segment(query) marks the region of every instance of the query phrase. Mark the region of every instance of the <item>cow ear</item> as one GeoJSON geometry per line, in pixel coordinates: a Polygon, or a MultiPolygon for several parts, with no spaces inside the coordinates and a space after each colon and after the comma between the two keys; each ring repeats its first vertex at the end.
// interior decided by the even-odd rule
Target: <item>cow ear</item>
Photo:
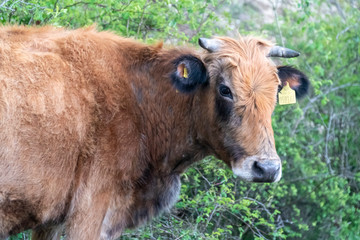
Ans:
{"type": "Polygon", "coordinates": [[[178,90],[184,93],[190,93],[196,90],[198,86],[202,85],[208,81],[208,76],[206,68],[203,62],[198,58],[192,55],[182,55],[173,62],[175,67],[173,72],[171,75],[172,82],[176,88],[178,90]]]}
{"type": "Polygon", "coordinates": [[[294,90],[295,90],[297,99],[299,99],[305,96],[308,92],[309,86],[310,84],[308,79],[306,75],[300,71],[292,67],[288,66],[279,66],[278,69],[278,74],[280,81],[281,79],[281,84],[279,87],[279,92],[288,82],[290,87],[294,90]]]}

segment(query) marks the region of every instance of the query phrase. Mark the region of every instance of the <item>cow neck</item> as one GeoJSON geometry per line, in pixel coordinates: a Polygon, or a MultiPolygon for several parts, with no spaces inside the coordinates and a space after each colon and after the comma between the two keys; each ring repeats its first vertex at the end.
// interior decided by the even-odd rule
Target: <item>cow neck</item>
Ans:
{"type": "MultiPolygon", "coordinates": [[[[146,153],[140,155],[147,156],[147,161],[152,169],[154,170],[153,174],[164,176],[182,173],[190,164],[203,158],[207,149],[196,137],[197,135],[193,116],[197,114],[199,109],[194,104],[195,93],[187,94],[177,91],[168,77],[173,67],[172,61],[168,59],[164,60],[161,58],[154,61],[147,61],[135,68],[133,64],[132,68],[131,66],[133,79],[131,85],[139,110],[139,114],[140,118],[143,149],[146,153]]],[[[174,59],[183,53],[176,50],[162,50],[168,52],[164,53],[160,53],[161,57],[170,57],[174,59]]]]}
{"type": "MultiPolygon", "coordinates": [[[[192,120],[193,110],[191,109],[193,97],[178,93],[173,94],[163,94],[164,99],[159,102],[158,103],[157,98],[153,98],[154,103],[151,108],[146,107],[141,107],[143,122],[143,132],[145,137],[145,143],[151,165],[154,170],[155,168],[159,175],[180,174],[192,163],[197,160],[198,146],[196,146],[196,142],[193,138],[194,134],[194,130],[192,120]]],[[[175,91],[172,89],[167,90],[170,92],[175,91]]]]}

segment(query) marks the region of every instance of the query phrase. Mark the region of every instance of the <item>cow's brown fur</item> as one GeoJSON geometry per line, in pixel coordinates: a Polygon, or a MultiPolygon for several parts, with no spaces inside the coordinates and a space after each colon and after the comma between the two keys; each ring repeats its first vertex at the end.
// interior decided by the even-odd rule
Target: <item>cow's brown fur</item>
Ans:
{"type": "Polygon", "coordinates": [[[176,91],[168,76],[173,70],[173,60],[184,54],[198,55],[191,49],[164,49],[161,44],[150,46],[106,32],[98,32],[92,28],[71,31],[50,27],[35,28],[17,27],[3,27],[0,32],[0,239],[17,232],[30,228],[34,229],[33,239],[55,239],[59,238],[58,226],[65,225],[68,239],[111,239],[117,237],[124,228],[137,226],[163,210],[172,206],[180,189],[179,175],[192,163],[209,154],[220,156],[228,165],[233,156],[229,149],[237,154],[253,155],[263,151],[275,151],[270,117],[276,102],[276,91],[279,79],[276,74],[276,67],[265,57],[270,43],[255,38],[243,39],[239,41],[223,38],[226,46],[220,52],[201,56],[208,65],[210,83],[194,93],[186,94],[176,91]],[[233,83],[236,113],[242,116],[240,129],[233,118],[228,130],[232,136],[220,129],[222,124],[217,118],[214,104],[215,82],[212,78],[222,74],[226,79],[237,78],[233,83]],[[241,147],[234,147],[234,142],[242,142],[241,147]],[[219,138],[226,138],[225,143],[219,138]]]}

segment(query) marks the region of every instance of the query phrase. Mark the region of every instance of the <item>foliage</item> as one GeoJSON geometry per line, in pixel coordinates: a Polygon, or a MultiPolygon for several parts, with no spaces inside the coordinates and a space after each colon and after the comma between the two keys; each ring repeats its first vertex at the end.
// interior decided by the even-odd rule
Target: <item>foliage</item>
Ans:
{"type": "Polygon", "coordinates": [[[218,29],[211,24],[218,20],[218,16],[213,12],[216,6],[226,1],[222,0],[202,1],[184,0],[180,1],[172,0],[162,1],[138,0],[125,0],[119,1],[109,0],[95,1],[97,0],[79,1],[67,0],[59,1],[57,0],[45,1],[32,0],[28,1],[3,1],[0,7],[1,15],[0,19],[2,23],[11,23],[31,25],[40,25],[49,24],[68,27],[75,28],[96,24],[100,30],[111,30],[116,32],[123,36],[136,38],[145,40],[149,42],[161,39],[167,41],[177,41],[196,42],[199,36],[210,35],[215,32],[219,33],[223,33],[225,29],[218,29]],[[187,29],[187,34],[184,33],[183,29],[187,29]]]}
{"type": "Polygon", "coordinates": [[[298,15],[287,14],[284,21],[297,23],[289,28],[282,25],[284,34],[291,33],[292,39],[291,44],[302,50],[303,57],[307,61],[297,63],[301,69],[305,69],[311,77],[314,94],[304,104],[301,108],[291,109],[278,108],[275,115],[274,121],[285,135],[276,133],[277,149],[279,154],[285,156],[287,172],[291,171],[291,178],[285,176],[285,183],[297,190],[296,195],[287,197],[287,205],[291,203],[296,205],[301,211],[300,215],[301,221],[308,225],[309,231],[301,234],[307,238],[320,239],[360,239],[360,221],[358,217],[360,212],[359,192],[360,182],[359,174],[360,160],[359,156],[360,132],[358,128],[360,121],[360,82],[358,77],[359,73],[360,53],[359,23],[360,12],[349,2],[336,2],[332,5],[324,1],[319,1],[309,6],[305,5],[306,10],[298,15]],[[287,116],[300,116],[295,122],[287,116]],[[288,128],[283,128],[289,123],[293,124],[288,128]]]}
{"type": "MultiPolygon", "coordinates": [[[[253,184],[241,182],[233,176],[230,170],[219,161],[210,156],[188,170],[182,177],[183,184],[180,199],[172,211],[139,229],[126,231],[120,239],[310,239],[360,239],[360,99],[359,67],[360,63],[360,15],[358,2],[349,0],[300,0],[294,5],[277,1],[260,1],[268,4],[275,14],[270,23],[262,22],[262,12],[259,0],[253,3],[215,0],[168,0],[164,1],[126,0],[46,1],[42,0],[12,1],[0,1],[0,19],[2,23],[37,25],[49,24],[74,28],[96,24],[100,30],[110,30],[124,36],[137,38],[150,43],[159,40],[174,44],[195,44],[199,36],[225,35],[249,34],[264,35],[280,44],[301,51],[302,57],[284,62],[304,70],[310,77],[313,89],[309,97],[298,104],[277,107],[272,117],[278,154],[283,160],[283,180],[276,184],[253,184]]],[[[24,232],[9,239],[29,239],[29,232],[24,232]]]]}

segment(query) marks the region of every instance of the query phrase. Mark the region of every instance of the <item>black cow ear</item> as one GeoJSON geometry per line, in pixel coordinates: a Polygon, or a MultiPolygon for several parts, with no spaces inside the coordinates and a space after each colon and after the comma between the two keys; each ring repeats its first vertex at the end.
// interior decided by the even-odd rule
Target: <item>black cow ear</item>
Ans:
{"type": "Polygon", "coordinates": [[[306,75],[300,71],[292,67],[288,66],[279,66],[278,69],[278,75],[281,81],[281,85],[279,87],[279,91],[288,83],[291,88],[296,91],[296,97],[299,99],[305,96],[308,92],[309,86],[310,84],[308,79],[306,75]]]}
{"type": "Polygon", "coordinates": [[[190,93],[196,90],[198,86],[202,85],[208,81],[208,76],[206,68],[203,62],[198,58],[192,55],[183,55],[178,58],[173,62],[175,67],[174,71],[171,75],[172,82],[176,88],[180,91],[184,93],[190,93]]]}

